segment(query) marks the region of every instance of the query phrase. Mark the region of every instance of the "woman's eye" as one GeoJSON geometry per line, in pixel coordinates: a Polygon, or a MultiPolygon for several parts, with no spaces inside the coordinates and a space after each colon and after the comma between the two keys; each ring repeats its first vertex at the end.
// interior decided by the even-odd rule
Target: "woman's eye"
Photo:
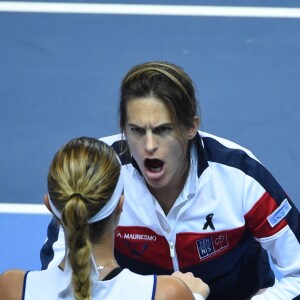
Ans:
{"type": "Polygon", "coordinates": [[[172,128],[164,126],[162,127],[160,127],[156,128],[156,132],[159,134],[165,134],[169,133],[172,129],[172,128]]]}
{"type": "Polygon", "coordinates": [[[146,131],[142,128],[136,127],[132,127],[131,130],[133,133],[140,134],[142,134],[146,131]]]}

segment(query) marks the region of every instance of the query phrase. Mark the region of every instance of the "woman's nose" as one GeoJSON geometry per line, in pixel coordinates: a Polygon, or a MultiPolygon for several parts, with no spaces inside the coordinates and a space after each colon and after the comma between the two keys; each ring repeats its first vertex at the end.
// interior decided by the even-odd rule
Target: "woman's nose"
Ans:
{"type": "Polygon", "coordinates": [[[155,151],[158,147],[158,144],[156,139],[153,133],[151,132],[150,132],[146,134],[145,149],[146,151],[151,152],[155,151]]]}

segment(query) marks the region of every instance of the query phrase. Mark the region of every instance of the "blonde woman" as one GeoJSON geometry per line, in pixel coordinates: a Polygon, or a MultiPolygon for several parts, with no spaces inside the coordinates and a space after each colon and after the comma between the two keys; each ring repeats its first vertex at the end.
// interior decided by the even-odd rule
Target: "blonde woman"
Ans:
{"type": "Polygon", "coordinates": [[[113,300],[118,299],[143,300],[182,299],[189,300],[195,299],[189,287],[190,287],[198,299],[205,299],[209,292],[208,286],[191,274],[174,273],[174,276],[139,275],[120,267],[114,256],[114,231],[118,223],[124,201],[123,192],[124,183],[119,160],[113,149],[97,139],[83,137],[70,141],[57,152],[51,164],[48,175],[48,192],[45,196],[45,204],[52,213],[57,222],[61,224],[64,231],[66,247],[65,257],[59,265],[44,271],[30,271],[12,270],[4,273],[0,278],[0,299],[7,300],[74,299],[78,300],[101,299],[113,300]]]}

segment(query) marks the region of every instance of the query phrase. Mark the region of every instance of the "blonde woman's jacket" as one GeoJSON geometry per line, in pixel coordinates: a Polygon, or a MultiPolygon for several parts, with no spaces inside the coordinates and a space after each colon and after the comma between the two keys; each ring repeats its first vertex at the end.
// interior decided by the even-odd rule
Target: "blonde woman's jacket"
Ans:
{"type": "MultiPolygon", "coordinates": [[[[140,274],[170,274],[175,270],[194,273],[210,286],[209,300],[237,300],[248,299],[283,300],[300,299],[300,213],[285,192],[269,172],[250,151],[230,141],[200,131],[191,148],[191,167],[184,187],[167,217],[147,188],[136,163],[129,153],[122,150],[127,143],[120,134],[101,139],[112,146],[120,156],[123,166],[125,185],[124,193],[125,201],[119,225],[115,233],[115,254],[120,265],[140,274]],[[279,274],[277,282],[269,263],[268,252],[279,274]],[[268,288],[261,295],[253,296],[258,290],[268,288]]],[[[64,251],[64,237],[52,220],[48,229],[48,239],[41,251],[42,268],[47,268],[48,264],[55,264],[64,251]]]]}

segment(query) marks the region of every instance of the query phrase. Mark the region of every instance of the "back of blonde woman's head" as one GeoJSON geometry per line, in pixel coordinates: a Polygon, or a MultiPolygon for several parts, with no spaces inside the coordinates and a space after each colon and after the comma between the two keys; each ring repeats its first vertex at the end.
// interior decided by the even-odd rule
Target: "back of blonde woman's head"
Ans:
{"type": "MultiPolygon", "coordinates": [[[[48,192],[53,204],[61,213],[61,221],[65,231],[67,245],[69,252],[68,258],[70,262],[73,272],[72,281],[75,299],[91,299],[90,271],[91,271],[90,259],[91,253],[91,240],[96,239],[91,233],[91,226],[97,226],[97,223],[89,225],[88,220],[100,210],[111,197],[116,186],[120,173],[120,165],[116,155],[113,149],[104,143],[94,138],[82,137],[70,141],[59,150],[55,155],[49,169],[48,178],[48,192]]],[[[106,220],[98,222],[102,225],[106,220]]]]}

